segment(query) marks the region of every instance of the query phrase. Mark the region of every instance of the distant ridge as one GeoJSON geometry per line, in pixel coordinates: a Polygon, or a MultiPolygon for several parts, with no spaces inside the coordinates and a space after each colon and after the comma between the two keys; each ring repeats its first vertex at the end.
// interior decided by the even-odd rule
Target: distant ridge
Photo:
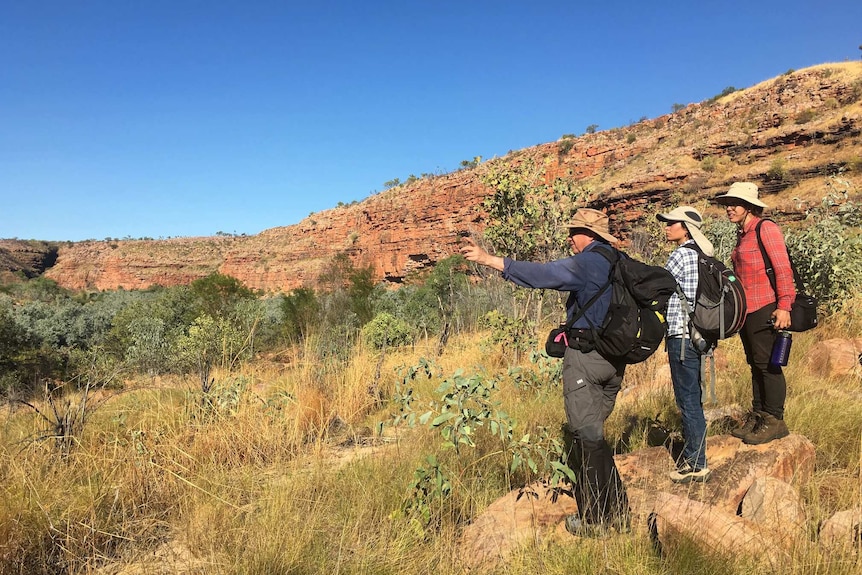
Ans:
{"type": "MultiPolygon", "coordinates": [[[[425,178],[384,191],[356,204],[315,213],[294,225],[269,229],[255,236],[98,241],[59,244],[54,263],[48,253],[56,245],[44,243],[45,257],[40,264],[27,264],[65,287],[78,290],[142,289],[150,286],[184,284],[216,271],[236,277],[250,287],[276,293],[314,284],[321,269],[336,253],[345,252],[358,264],[373,266],[377,279],[398,284],[413,270],[425,268],[456,251],[459,232],[481,233],[484,225],[480,205],[489,192],[479,179],[490,167],[532,160],[542,163],[547,178],[569,178],[592,192],[589,204],[612,214],[616,233],[626,239],[646,207],[684,201],[690,203],[711,198],[737,179],[759,183],[775,218],[797,218],[807,204],[820,202],[828,175],[838,175],[856,195],[862,190],[862,62],[846,62],[806,68],[635,124],[534,146],[450,174],[425,178]]],[[[14,240],[0,242],[0,263],[9,273],[22,270],[14,240]]]]}

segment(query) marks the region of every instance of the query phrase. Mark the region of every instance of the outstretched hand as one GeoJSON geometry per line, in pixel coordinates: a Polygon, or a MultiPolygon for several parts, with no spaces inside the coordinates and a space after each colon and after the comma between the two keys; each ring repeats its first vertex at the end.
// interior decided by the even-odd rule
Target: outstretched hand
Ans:
{"type": "Polygon", "coordinates": [[[479,262],[483,255],[487,254],[487,252],[478,246],[472,238],[467,237],[463,237],[462,240],[464,244],[460,249],[460,253],[469,261],[479,262]]]}
{"type": "Polygon", "coordinates": [[[502,257],[494,256],[490,254],[485,250],[477,245],[473,239],[468,237],[462,238],[464,245],[460,248],[460,252],[468,261],[472,261],[482,265],[488,266],[499,271],[503,271],[504,261],[502,257]]]}

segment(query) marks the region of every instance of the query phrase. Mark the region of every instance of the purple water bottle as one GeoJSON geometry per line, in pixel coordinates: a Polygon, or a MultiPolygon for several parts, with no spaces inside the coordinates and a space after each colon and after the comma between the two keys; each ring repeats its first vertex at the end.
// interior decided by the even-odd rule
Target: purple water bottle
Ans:
{"type": "Polygon", "coordinates": [[[769,363],[775,366],[786,366],[788,363],[792,340],[792,336],[790,332],[785,330],[780,330],[776,335],[773,346],[769,363]]]}

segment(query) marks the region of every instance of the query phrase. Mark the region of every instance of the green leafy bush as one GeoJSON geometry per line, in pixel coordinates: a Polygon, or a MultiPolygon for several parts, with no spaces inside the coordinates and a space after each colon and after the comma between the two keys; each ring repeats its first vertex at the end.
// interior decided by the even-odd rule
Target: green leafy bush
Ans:
{"type": "Polygon", "coordinates": [[[298,288],[282,296],[281,306],[284,336],[290,341],[300,341],[307,337],[313,330],[319,319],[321,304],[314,290],[310,288],[298,288]]]}
{"type": "Polygon", "coordinates": [[[809,108],[798,113],[795,118],[795,124],[805,124],[813,120],[816,116],[815,110],[809,108]]]}
{"type": "Polygon", "coordinates": [[[787,230],[786,235],[787,246],[796,267],[811,294],[817,296],[826,310],[833,312],[839,310],[844,303],[862,290],[862,236],[859,226],[862,221],[862,204],[846,201],[835,205],[833,197],[827,196],[822,205],[810,213],[807,220],[812,225],[796,230],[787,230]]]}
{"type": "Polygon", "coordinates": [[[769,168],[766,173],[766,176],[769,181],[774,181],[781,182],[786,180],[789,176],[788,170],[785,167],[785,161],[781,158],[775,158],[771,163],[769,168]]]}
{"type": "Polygon", "coordinates": [[[711,98],[707,100],[707,104],[711,104],[716,102],[720,99],[738,90],[732,86],[727,86],[722,92],[711,98]]]}
{"type": "Polygon", "coordinates": [[[362,328],[361,332],[364,341],[374,349],[381,349],[406,345],[410,344],[412,340],[411,328],[406,322],[393,316],[387,312],[378,313],[378,314],[362,328]]]}
{"type": "Polygon", "coordinates": [[[499,312],[498,310],[492,310],[483,317],[483,324],[490,329],[489,343],[501,348],[504,352],[508,352],[515,362],[519,358],[520,354],[536,347],[538,342],[535,333],[535,325],[531,321],[523,319],[517,319],[499,312]]]}

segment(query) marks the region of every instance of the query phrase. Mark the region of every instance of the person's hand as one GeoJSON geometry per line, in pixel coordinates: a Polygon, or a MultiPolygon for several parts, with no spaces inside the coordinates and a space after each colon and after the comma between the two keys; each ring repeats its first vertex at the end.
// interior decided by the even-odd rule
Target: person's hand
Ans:
{"type": "Polygon", "coordinates": [[[783,310],[777,309],[771,314],[773,321],[775,330],[787,329],[791,326],[790,312],[783,310]]]}
{"type": "Polygon", "coordinates": [[[463,237],[462,240],[465,244],[460,249],[461,254],[468,260],[474,262],[481,263],[482,258],[488,253],[478,246],[473,239],[467,237],[463,237]]]}
{"type": "Polygon", "coordinates": [[[492,255],[477,245],[473,239],[468,237],[462,238],[464,244],[460,249],[460,253],[469,261],[475,262],[479,264],[491,267],[499,271],[503,271],[504,260],[500,257],[492,255]]]}

